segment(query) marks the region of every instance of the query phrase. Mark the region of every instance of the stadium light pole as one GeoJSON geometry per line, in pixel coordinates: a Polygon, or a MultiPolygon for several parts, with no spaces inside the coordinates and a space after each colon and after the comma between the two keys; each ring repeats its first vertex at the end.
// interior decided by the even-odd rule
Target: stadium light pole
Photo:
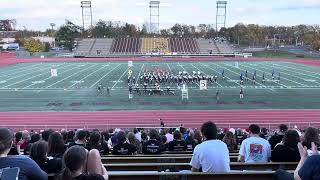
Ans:
{"type": "Polygon", "coordinates": [[[50,23],[51,29],[52,30],[51,35],[54,39],[53,42],[53,46],[55,49],[55,44],[54,31],[54,27],[56,26],[55,23],[50,23]]]}

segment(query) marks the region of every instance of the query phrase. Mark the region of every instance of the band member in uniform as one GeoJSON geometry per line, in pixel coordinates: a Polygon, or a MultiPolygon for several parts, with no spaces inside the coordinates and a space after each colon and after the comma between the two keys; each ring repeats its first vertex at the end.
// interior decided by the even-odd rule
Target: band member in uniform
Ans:
{"type": "Polygon", "coordinates": [[[272,74],[272,80],[274,80],[274,75],[275,73],[273,69],[272,74]]]}
{"type": "Polygon", "coordinates": [[[240,84],[243,84],[243,74],[241,72],[240,79],[240,84]]]}
{"type": "Polygon", "coordinates": [[[223,68],[221,75],[222,75],[222,80],[225,80],[225,72],[223,68]]]}
{"type": "Polygon", "coordinates": [[[244,91],[241,87],[240,92],[240,99],[243,99],[244,97],[244,91]]]}
{"type": "Polygon", "coordinates": [[[219,101],[220,97],[220,91],[218,89],[216,92],[216,100],[219,101]]]}
{"type": "Polygon", "coordinates": [[[102,84],[99,84],[97,87],[97,89],[99,93],[102,93],[102,88],[103,90],[102,84]]]}
{"type": "Polygon", "coordinates": [[[248,75],[247,69],[245,72],[245,78],[247,82],[249,80],[248,75]]]}

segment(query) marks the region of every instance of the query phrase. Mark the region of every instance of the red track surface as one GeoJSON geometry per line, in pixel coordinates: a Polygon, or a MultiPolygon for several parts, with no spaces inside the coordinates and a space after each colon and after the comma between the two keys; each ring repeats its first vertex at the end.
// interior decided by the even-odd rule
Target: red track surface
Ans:
{"type": "Polygon", "coordinates": [[[228,127],[243,128],[247,128],[250,123],[256,123],[261,125],[262,127],[273,128],[277,127],[281,123],[285,123],[291,126],[298,125],[299,128],[304,128],[310,125],[320,125],[319,116],[320,118],[320,110],[224,110],[218,111],[118,111],[96,112],[0,112],[0,125],[3,126],[10,127],[16,130],[27,129],[35,129],[39,130],[48,127],[56,129],[66,128],[68,129],[81,128],[96,129],[121,128],[144,127],[155,127],[159,126],[158,118],[162,118],[166,125],[176,127],[182,123],[186,127],[199,128],[203,122],[210,120],[218,124],[218,127],[224,128],[228,127]]]}
{"type": "MultiPolygon", "coordinates": [[[[71,129],[76,128],[86,128],[91,129],[95,128],[102,129],[114,128],[147,127],[154,127],[159,125],[158,118],[162,118],[167,126],[176,126],[182,123],[187,127],[199,128],[203,122],[210,120],[218,124],[219,127],[224,127],[247,128],[250,123],[255,123],[259,124],[263,127],[274,128],[281,123],[285,123],[291,126],[298,125],[300,129],[311,125],[320,127],[320,110],[228,110],[226,111],[119,111],[97,112],[0,112],[0,126],[4,126],[12,128],[16,130],[29,129],[33,129],[38,130],[46,128],[60,129],[63,128],[71,129]]],[[[93,59],[83,58],[79,59],[75,58],[51,58],[43,59],[37,58],[23,59],[8,57],[4,58],[0,56],[0,66],[19,63],[30,62],[68,61],[86,61],[95,60],[102,61],[121,60],[125,61],[132,60],[177,60],[181,61],[194,60],[199,60],[199,58],[111,58],[103,58],[93,59]]],[[[239,58],[235,60],[257,61],[261,60],[266,61],[287,61],[305,64],[315,66],[320,66],[320,61],[316,60],[293,59],[248,58],[250,59],[239,58]]],[[[201,58],[201,60],[234,60],[236,59],[228,58],[201,58]]]]}
{"type": "Polygon", "coordinates": [[[172,61],[196,61],[200,59],[200,60],[205,61],[224,60],[228,60],[235,61],[233,60],[242,61],[283,61],[299,63],[309,65],[316,66],[320,66],[320,60],[297,59],[290,59],[268,58],[43,58],[45,59],[39,58],[19,58],[3,56],[0,55],[0,66],[4,66],[12,64],[22,63],[33,62],[42,62],[63,61],[130,61],[128,60],[137,61],[142,61],[140,60],[147,61],[153,60],[156,61],[165,61],[163,60],[172,61]]]}

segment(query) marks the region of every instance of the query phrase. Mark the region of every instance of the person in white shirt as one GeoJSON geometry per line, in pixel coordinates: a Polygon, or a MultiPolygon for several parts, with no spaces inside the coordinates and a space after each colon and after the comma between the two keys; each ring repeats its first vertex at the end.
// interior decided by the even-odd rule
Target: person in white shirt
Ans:
{"type": "Polygon", "coordinates": [[[215,124],[210,121],[205,123],[201,126],[201,131],[204,136],[204,142],[196,146],[194,150],[192,158],[190,164],[192,167],[192,172],[198,172],[202,167],[202,172],[212,172],[210,173],[219,172],[229,172],[230,170],[230,166],[229,151],[226,144],[223,142],[219,140],[217,140],[217,128],[215,124]]]}
{"type": "Polygon", "coordinates": [[[134,132],[136,139],[139,140],[140,143],[142,141],[141,136],[141,132],[136,128],[134,128],[133,132],[134,132]]]}
{"type": "Polygon", "coordinates": [[[239,154],[239,162],[254,163],[266,163],[270,161],[271,155],[271,147],[268,141],[260,137],[259,138],[260,128],[257,124],[253,124],[249,126],[249,129],[250,137],[244,140],[241,145],[240,147],[239,154]]]}
{"type": "Polygon", "coordinates": [[[166,134],[165,135],[167,139],[167,143],[171,142],[171,140],[172,142],[174,138],[173,137],[173,133],[172,135],[173,130],[172,129],[168,129],[166,134]]]}

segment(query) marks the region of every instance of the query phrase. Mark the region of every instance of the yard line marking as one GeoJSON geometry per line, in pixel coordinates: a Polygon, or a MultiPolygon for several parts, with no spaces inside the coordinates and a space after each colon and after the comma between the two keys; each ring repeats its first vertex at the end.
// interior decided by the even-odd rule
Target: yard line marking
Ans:
{"type": "Polygon", "coordinates": [[[79,73],[91,68],[92,67],[97,65],[89,65],[88,67],[81,70],[75,73],[71,74],[71,75],[64,78],[46,87],[47,88],[49,88],[56,84],[57,84],[73,76],[77,74],[79,74],[79,73]]]}
{"type": "MultiPolygon", "coordinates": [[[[75,66],[72,68],[62,72],[60,71],[59,70],[59,75],[60,77],[62,73],[63,74],[77,68],[80,68],[77,66],[75,66]]],[[[35,84],[31,84],[29,85],[24,87],[21,89],[25,89],[30,87],[34,85],[35,84]]],[[[75,65],[71,63],[72,64],[67,65],[61,68],[66,68],[70,66],[75,65]]],[[[51,76],[42,80],[45,81],[54,77],[51,76]]]]}
{"type": "Polygon", "coordinates": [[[136,79],[135,85],[136,87],[140,79],[140,76],[144,66],[144,63],[143,63],[140,70],[137,78],[136,79]]]}
{"type": "MultiPolygon", "coordinates": [[[[234,73],[235,74],[239,75],[240,76],[240,74],[238,74],[238,73],[231,70],[226,67],[227,70],[234,73]]],[[[261,86],[266,87],[266,86],[256,81],[256,85],[257,84],[261,86]]],[[[249,78],[249,79],[252,83],[254,81],[249,78]]],[[[227,67],[229,65],[225,63],[224,63],[227,67]]],[[[241,66],[241,63],[239,63],[239,67],[241,66]]],[[[243,69],[239,68],[240,70],[243,71],[243,69]]],[[[274,91],[273,89],[269,89],[269,90],[274,91]]],[[[218,63],[215,65],[219,66],[221,65],[218,65],[218,63]]]]}
{"type": "Polygon", "coordinates": [[[2,71],[0,76],[9,76],[13,74],[15,74],[18,72],[16,71],[21,72],[26,71],[32,69],[34,68],[32,67],[43,65],[39,63],[40,64],[36,64],[30,65],[26,67],[20,67],[12,69],[8,69],[7,72],[5,69],[3,72],[2,71]],[[24,69],[25,70],[20,70],[20,69],[24,69]],[[13,72],[15,73],[11,73],[11,71],[13,72]]]}
{"type": "MultiPolygon", "coordinates": [[[[287,74],[289,76],[295,77],[295,78],[304,80],[305,81],[306,81],[305,78],[302,78],[298,76],[293,75],[291,73],[298,73],[304,75],[305,76],[309,76],[306,74],[301,73],[288,70],[278,67],[279,68],[276,68],[281,70],[281,75],[282,74],[287,74]],[[289,74],[290,73],[286,73],[282,72],[283,71],[287,71],[292,72],[289,74]]],[[[310,81],[308,82],[312,82],[318,85],[320,85],[320,83],[319,83],[315,81],[310,81]]],[[[267,64],[262,64],[265,66],[272,67],[273,69],[273,67],[267,64]]]]}
{"type": "MultiPolygon", "coordinates": [[[[43,67],[45,68],[41,68],[37,70],[33,71],[33,69],[37,69],[35,68],[33,68],[21,71],[19,72],[30,71],[29,73],[24,74],[12,77],[8,79],[3,79],[7,81],[18,78],[29,75],[30,74],[32,74],[36,72],[42,71],[46,68],[47,70],[48,67],[43,67]]],[[[13,74],[16,74],[14,73],[7,75],[10,76],[13,74]]],[[[41,63],[40,65],[42,65],[41,63]]],[[[38,68],[40,67],[36,67],[38,68]]]]}
{"type": "MultiPolygon", "coordinates": [[[[201,65],[206,67],[210,69],[211,69],[217,73],[220,73],[218,71],[211,67],[206,64],[200,63],[198,64],[202,64],[201,65]]],[[[234,82],[236,84],[240,86],[241,87],[243,86],[239,84],[240,83],[234,82]]],[[[226,79],[233,80],[227,76],[224,77],[228,78],[226,79]]]]}
{"type": "Polygon", "coordinates": [[[166,64],[170,72],[172,72],[171,69],[171,68],[167,62],[166,64]]]}
{"type": "Polygon", "coordinates": [[[119,64],[107,73],[103,76],[97,81],[90,86],[90,88],[92,88],[97,84],[104,78],[108,75],[114,70],[120,66],[121,65],[123,65],[121,63],[119,64]]]}
{"type": "MultiPolygon", "coordinates": [[[[272,82],[281,86],[286,87],[288,86],[275,81],[269,81],[271,80],[266,78],[266,82],[272,82]]],[[[239,66],[242,66],[252,69],[252,70],[256,70],[264,73],[265,72],[258,69],[260,68],[256,69],[252,68],[253,67],[246,66],[242,64],[239,66]]],[[[262,77],[262,75],[258,75],[258,77],[262,77]]],[[[285,79],[284,77],[283,79],[285,79]]]]}
{"type": "Polygon", "coordinates": [[[287,65],[291,65],[290,66],[289,68],[296,69],[302,71],[303,71],[314,74],[315,75],[320,75],[320,73],[315,72],[313,71],[305,70],[306,68],[310,68],[308,69],[312,68],[316,68],[318,67],[308,66],[303,64],[288,62],[281,62],[287,64],[287,65]],[[300,69],[294,68],[292,66],[295,65],[302,67],[300,69]]]}
{"type": "Polygon", "coordinates": [[[119,78],[117,81],[118,82],[115,82],[111,89],[113,89],[118,83],[121,79],[127,72],[129,68],[129,66],[119,78]]]}
{"type": "MultiPolygon", "coordinates": [[[[281,79],[284,79],[291,82],[304,86],[305,86],[307,85],[291,80],[284,77],[281,77],[281,79]]],[[[261,67],[260,68],[266,69],[270,71],[272,70],[272,69],[264,67],[259,66],[261,67]]],[[[249,64],[247,65],[251,66],[253,65],[249,64]]],[[[256,70],[262,72],[264,71],[258,70],[256,70]]]]}
{"type": "MultiPolygon", "coordinates": [[[[106,67],[107,66],[103,66],[101,67],[89,74],[82,78],[83,79],[78,80],[80,83],[82,81],[93,74],[94,74],[102,69],[106,67]]],[[[68,87],[69,88],[71,88],[75,85],[79,83],[77,82],[75,82],[75,83],[68,87]]]]}
{"type": "MultiPolygon", "coordinates": [[[[190,64],[199,71],[202,71],[200,69],[193,64],[190,64]]],[[[223,86],[219,83],[217,82],[215,83],[219,85],[218,86],[222,87],[223,86]]],[[[205,75],[209,76],[208,75],[208,74],[205,73],[205,75]]]]}
{"type": "MultiPolygon", "coordinates": [[[[32,76],[29,78],[16,82],[3,87],[1,88],[6,88],[19,83],[29,80],[42,75],[45,74],[49,74],[49,71],[36,75],[32,76]]],[[[44,69],[40,70],[43,71],[43,70],[44,69]]],[[[59,65],[60,66],[63,64],[59,65]]]]}
{"type": "MultiPolygon", "coordinates": [[[[296,71],[292,71],[284,69],[284,70],[297,73],[311,77],[318,79],[320,79],[320,77],[319,76],[315,76],[308,74],[303,73],[301,72],[297,72],[300,71],[304,71],[309,73],[313,73],[314,72],[312,72],[301,69],[291,67],[287,66],[284,68],[289,68],[295,70],[296,70],[296,71]]],[[[265,64],[271,66],[267,63],[265,63],[265,64]]],[[[316,73],[314,73],[314,74],[318,74],[316,73]]]]}

